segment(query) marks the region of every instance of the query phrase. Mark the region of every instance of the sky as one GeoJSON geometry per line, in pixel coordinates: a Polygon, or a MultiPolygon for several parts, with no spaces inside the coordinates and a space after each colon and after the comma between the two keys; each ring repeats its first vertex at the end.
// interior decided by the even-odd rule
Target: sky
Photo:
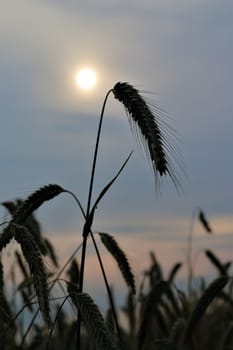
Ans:
{"type": "MultiPolygon", "coordinates": [[[[99,205],[96,213],[93,230],[111,233],[125,249],[138,278],[149,262],[148,253],[153,249],[167,272],[177,260],[185,261],[187,238],[193,214],[198,206],[205,212],[215,233],[207,237],[198,221],[194,227],[194,251],[200,255],[199,270],[206,273],[212,268],[201,252],[208,246],[224,260],[232,258],[233,204],[232,186],[233,166],[231,158],[233,123],[232,112],[233,52],[232,31],[233,2],[229,0],[149,1],[127,0],[123,2],[108,0],[78,2],[73,0],[62,1],[42,0],[1,0],[0,25],[0,146],[1,180],[0,185],[1,201],[25,198],[33,191],[50,183],[56,183],[76,194],[86,208],[92,160],[100,112],[106,94],[119,80],[128,82],[144,93],[145,98],[166,111],[169,117],[168,122],[176,129],[178,145],[184,159],[185,174],[181,175],[183,191],[179,196],[170,180],[164,182],[161,196],[156,196],[154,177],[148,161],[131,132],[123,106],[111,95],[106,106],[97,165],[93,198],[95,198],[103,187],[117,172],[132,149],[134,153],[126,167],[116,182],[99,205]],[[86,92],[80,90],[75,83],[75,73],[85,66],[91,67],[97,73],[97,83],[93,90],[86,92]]],[[[81,241],[83,218],[73,199],[66,194],[60,196],[38,210],[37,216],[42,223],[44,233],[50,237],[57,246],[59,256],[62,262],[81,241]]],[[[91,286],[98,284],[92,275],[96,266],[92,251],[90,253],[86,281],[91,286]]],[[[109,274],[117,279],[119,274],[111,266],[109,274]]],[[[6,213],[2,207],[1,212],[3,218],[6,213]]],[[[112,266],[109,259],[107,265],[112,266]]]]}

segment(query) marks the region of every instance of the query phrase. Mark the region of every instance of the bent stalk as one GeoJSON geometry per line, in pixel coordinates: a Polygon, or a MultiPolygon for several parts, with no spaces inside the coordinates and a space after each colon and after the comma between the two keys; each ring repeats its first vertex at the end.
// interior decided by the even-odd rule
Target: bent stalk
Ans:
{"type": "MultiPolygon", "coordinates": [[[[91,174],[89,190],[88,197],[86,213],[86,223],[89,218],[91,202],[93,189],[94,178],[95,174],[96,164],[99,146],[100,136],[102,127],[102,123],[106,104],[108,97],[112,91],[112,90],[113,89],[109,90],[105,97],[101,112],[98,129],[96,141],[93,161],[91,174]]],[[[85,233],[85,225],[84,223],[83,234],[83,240],[82,251],[80,269],[79,290],[80,294],[83,290],[84,272],[85,266],[86,250],[87,240],[89,233],[89,232],[85,233]]],[[[77,320],[77,338],[76,349],[78,350],[80,349],[81,331],[81,316],[80,311],[78,311],[77,320]]]]}

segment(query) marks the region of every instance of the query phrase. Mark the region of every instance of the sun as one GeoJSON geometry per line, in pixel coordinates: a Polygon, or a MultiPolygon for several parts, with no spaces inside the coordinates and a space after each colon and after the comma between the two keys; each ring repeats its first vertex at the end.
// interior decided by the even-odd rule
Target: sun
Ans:
{"type": "Polygon", "coordinates": [[[96,75],[94,71],[88,68],[84,68],[77,73],[76,78],[76,82],[79,87],[84,90],[89,90],[93,88],[96,84],[96,75]]]}

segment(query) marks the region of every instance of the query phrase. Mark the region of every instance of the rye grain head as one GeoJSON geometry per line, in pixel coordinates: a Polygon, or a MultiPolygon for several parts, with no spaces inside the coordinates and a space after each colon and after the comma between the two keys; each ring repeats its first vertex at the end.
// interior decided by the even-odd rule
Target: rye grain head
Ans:
{"type": "Polygon", "coordinates": [[[62,193],[66,191],[60,186],[56,184],[50,184],[41,188],[34,192],[24,201],[18,207],[16,211],[13,216],[12,221],[16,224],[24,224],[25,220],[36,210],[45,202],[50,200],[62,193]]]}
{"type": "Polygon", "coordinates": [[[112,90],[115,98],[123,104],[129,117],[129,121],[132,126],[136,126],[138,136],[152,164],[156,180],[156,184],[159,185],[161,179],[167,175],[170,177],[175,186],[178,191],[182,189],[180,178],[176,170],[178,164],[180,161],[180,155],[175,146],[170,139],[172,137],[166,129],[170,127],[161,121],[164,113],[157,107],[152,108],[145,100],[139,92],[139,91],[127,82],[118,82],[112,90]],[[178,155],[178,160],[176,159],[178,155]]]}
{"type": "Polygon", "coordinates": [[[100,232],[102,233],[99,233],[101,240],[105,247],[113,257],[116,261],[124,279],[126,283],[130,289],[132,293],[132,294],[136,294],[135,278],[132,272],[131,267],[126,256],[124,252],[119,246],[115,239],[110,235],[106,233],[100,232]]]}
{"type": "Polygon", "coordinates": [[[86,293],[79,293],[77,288],[69,282],[68,287],[68,292],[72,302],[76,307],[80,311],[83,322],[86,329],[98,349],[103,350],[107,349],[110,350],[117,350],[118,348],[115,341],[113,334],[110,333],[106,325],[103,317],[98,307],[90,296],[86,293]]]}
{"type": "Polygon", "coordinates": [[[35,240],[26,227],[13,223],[11,223],[10,227],[13,235],[15,239],[20,245],[22,253],[24,257],[28,264],[31,273],[33,277],[33,281],[34,287],[38,300],[39,307],[43,317],[47,325],[51,325],[50,311],[49,298],[49,292],[48,287],[47,276],[41,253],[37,244],[35,240]]]}

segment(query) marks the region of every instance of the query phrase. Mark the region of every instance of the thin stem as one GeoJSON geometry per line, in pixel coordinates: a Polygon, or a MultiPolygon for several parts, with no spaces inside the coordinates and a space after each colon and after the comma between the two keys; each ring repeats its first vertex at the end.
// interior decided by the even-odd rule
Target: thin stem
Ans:
{"type": "Polygon", "coordinates": [[[71,195],[74,199],[78,205],[85,219],[85,212],[81,203],[76,195],[72,192],[68,190],[65,190],[65,192],[71,195]]]}
{"type": "Polygon", "coordinates": [[[198,212],[199,208],[195,208],[195,209],[193,212],[191,220],[190,227],[188,235],[187,250],[187,257],[188,275],[188,293],[191,298],[192,292],[192,285],[193,273],[192,254],[193,236],[193,230],[196,213],[198,212]]]}
{"type": "Polygon", "coordinates": [[[55,319],[51,328],[49,334],[45,350],[48,350],[49,345],[52,335],[53,331],[59,316],[59,314],[61,311],[66,301],[69,297],[69,296],[70,295],[66,296],[61,304],[58,309],[56,315],[55,319]]]}
{"type": "Polygon", "coordinates": [[[35,320],[39,313],[39,308],[38,308],[31,320],[31,322],[30,322],[28,327],[21,341],[19,348],[23,348],[24,343],[27,336],[35,320]]]}
{"type": "Polygon", "coordinates": [[[112,91],[112,89],[110,89],[106,95],[104,101],[100,117],[97,135],[95,148],[93,162],[91,176],[89,190],[87,206],[87,211],[86,209],[87,217],[88,217],[90,210],[91,201],[93,188],[94,179],[96,164],[98,151],[100,138],[101,131],[103,118],[106,104],[108,97],[112,91]]]}
{"type": "MultiPolygon", "coordinates": [[[[80,273],[79,283],[78,290],[81,293],[83,290],[84,272],[85,262],[86,249],[87,241],[87,237],[89,236],[83,236],[82,254],[81,258],[80,273]]],[[[80,349],[81,331],[81,314],[79,310],[78,309],[77,318],[77,340],[76,349],[78,350],[80,349]]]]}
{"type": "Polygon", "coordinates": [[[107,291],[109,298],[110,303],[113,314],[114,319],[116,328],[121,345],[122,343],[121,332],[118,321],[117,316],[117,315],[113,299],[111,290],[109,285],[101,257],[99,251],[98,247],[97,245],[93,234],[91,230],[90,234],[95,248],[95,249],[100,266],[101,270],[104,280],[107,291]]]}
{"type": "MultiPolygon", "coordinates": [[[[109,90],[105,97],[101,112],[98,129],[96,141],[93,161],[91,174],[89,190],[88,197],[86,213],[86,220],[88,220],[90,212],[90,210],[92,195],[93,187],[95,172],[97,157],[99,145],[101,131],[103,118],[106,104],[108,97],[112,91],[112,90],[113,89],[109,90]]],[[[84,273],[85,265],[86,249],[88,234],[84,233],[85,228],[85,224],[84,226],[83,233],[83,240],[82,251],[80,269],[79,287],[78,289],[80,293],[83,291],[83,287],[84,273]]],[[[80,311],[78,311],[77,320],[77,337],[76,350],[80,350],[81,330],[81,315],[80,311]]]]}
{"type": "Polygon", "coordinates": [[[79,244],[79,245],[73,252],[63,266],[57,275],[52,286],[50,287],[53,288],[53,285],[54,287],[56,281],[60,276],[65,269],[75,256],[79,250],[82,246],[82,243],[79,244]]]}

